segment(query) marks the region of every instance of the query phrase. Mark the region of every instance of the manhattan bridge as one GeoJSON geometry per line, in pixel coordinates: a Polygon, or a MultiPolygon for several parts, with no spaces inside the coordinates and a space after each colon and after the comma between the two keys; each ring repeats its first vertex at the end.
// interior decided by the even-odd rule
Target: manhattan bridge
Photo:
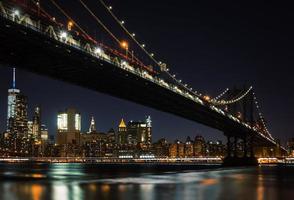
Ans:
{"type": "Polygon", "coordinates": [[[249,87],[225,89],[222,93],[215,97],[204,95],[176,77],[169,66],[156,58],[154,54],[149,52],[145,44],[140,42],[135,35],[126,28],[125,22],[120,20],[115,14],[112,7],[108,5],[102,0],[96,1],[116,23],[117,27],[121,29],[128,38],[135,44],[137,48],[131,49],[128,42],[120,39],[101,18],[85,0],[75,0],[80,6],[95,22],[105,34],[109,36],[109,42],[101,42],[94,38],[78,20],[73,17],[65,6],[57,0],[49,0],[43,2],[34,0],[1,0],[0,5],[0,64],[14,66],[21,69],[60,80],[103,93],[134,102],[165,112],[173,114],[219,130],[227,137],[227,159],[233,162],[247,162],[254,157],[254,147],[278,148],[280,152],[287,152],[273,137],[268,129],[253,87],[249,87]],[[237,144],[241,140],[243,155],[237,155],[237,144]],[[54,17],[57,12],[67,23],[61,23],[58,18],[54,17]],[[51,5],[50,11],[42,6],[44,2],[51,5]]]}

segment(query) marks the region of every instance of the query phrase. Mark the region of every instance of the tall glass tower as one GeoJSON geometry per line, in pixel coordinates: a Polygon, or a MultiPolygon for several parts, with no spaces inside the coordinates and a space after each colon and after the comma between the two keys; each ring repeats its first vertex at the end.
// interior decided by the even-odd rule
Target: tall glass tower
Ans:
{"type": "Polygon", "coordinates": [[[96,127],[94,117],[93,118],[92,116],[91,121],[89,129],[89,132],[87,133],[92,133],[96,132],[96,127]]]}
{"type": "Polygon", "coordinates": [[[16,102],[17,96],[20,92],[20,90],[18,89],[16,89],[16,85],[15,68],[13,68],[13,75],[12,88],[8,90],[8,101],[7,118],[7,129],[9,129],[9,121],[14,118],[15,118],[16,110],[16,102]]]}

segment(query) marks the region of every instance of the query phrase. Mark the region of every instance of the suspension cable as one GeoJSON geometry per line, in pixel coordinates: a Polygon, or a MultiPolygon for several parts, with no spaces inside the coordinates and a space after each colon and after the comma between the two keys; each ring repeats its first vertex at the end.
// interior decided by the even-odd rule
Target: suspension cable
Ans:
{"type": "Polygon", "coordinates": [[[214,98],[213,99],[213,100],[217,100],[224,96],[229,90],[229,88],[226,88],[223,92],[214,98]]]}
{"type": "Polygon", "coordinates": [[[259,117],[267,134],[271,137],[270,138],[274,140],[273,136],[272,136],[267,127],[266,123],[265,123],[263,114],[262,114],[260,106],[255,93],[253,90],[253,96],[255,105],[258,112],[259,117]]]}
{"type": "Polygon", "coordinates": [[[67,13],[67,12],[62,9],[55,1],[56,0],[50,0],[55,7],[64,15],[68,18],[68,20],[72,21],[75,26],[85,35],[89,38],[91,38],[84,29],[80,27],[78,23],[74,22],[76,21],[72,19],[67,13]]]}
{"type": "MultiPolygon", "coordinates": [[[[99,0],[99,1],[105,8],[119,25],[130,37],[147,55],[151,60],[155,62],[155,64],[159,66],[160,67],[162,67],[162,62],[156,60],[153,53],[149,53],[146,49],[144,44],[140,44],[140,43],[135,37],[135,35],[130,32],[123,24],[118,18],[112,11],[112,7],[108,7],[103,0],[99,0]]],[[[169,70],[167,69],[163,71],[175,81],[176,81],[176,83],[185,89],[189,92],[196,96],[201,96],[197,91],[193,91],[180,81],[176,79],[173,75],[168,72],[169,70]]]]}
{"type": "Polygon", "coordinates": [[[243,99],[253,88],[252,85],[247,91],[240,96],[238,94],[238,97],[236,97],[230,100],[216,100],[212,99],[210,102],[215,105],[227,105],[235,103],[243,99]]]}
{"type": "Polygon", "coordinates": [[[121,43],[119,39],[109,30],[106,26],[92,11],[84,2],[83,0],[79,0],[79,1],[83,6],[92,16],[106,31],[120,46],[121,44],[121,43]]]}
{"type": "MultiPolygon", "coordinates": [[[[79,0],[79,1],[82,5],[91,15],[105,30],[119,45],[120,47],[121,45],[121,41],[109,30],[106,26],[93,12],[85,3],[83,0],[79,0]]],[[[154,71],[149,69],[149,68],[142,63],[136,56],[132,55],[136,61],[137,64],[142,67],[148,70],[153,72],[154,74],[154,71]]],[[[128,49],[127,50],[128,52],[128,49]]]]}
{"type": "MultiPolygon", "coordinates": [[[[116,55],[117,55],[116,51],[107,46],[102,43],[99,42],[99,43],[90,36],[76,21],[71,17],[70,16],[64,9],[62,9],[60,5],[54,0],[50,0],[55,7],[69,20],[83,33],[86,37],[96,44],[98,43],[100,46],[104,48],[109,50],[116,55]]],[[[143,63],[135,56],[133,56],[134,59],[136,64],[138,64],[140,66],[145,67],[143,63]]],[[[119,54],[119,56],[123,56],[121,55],[119,54]]]]}
{"type": "Polygon", "coordinates": [[[141,45],[138,41],[134,36],[134,35],[130,33],[116,16],[111,10],[112,9],[108,7],[103,0],[99,0],[101,4],[102,4],[115,20],[120,26],[133,40],[151,59],[159,66],[160,66],[159,62],[154,58],[154,56],[147,51],[144,47],[144,45],[141,45]]]}

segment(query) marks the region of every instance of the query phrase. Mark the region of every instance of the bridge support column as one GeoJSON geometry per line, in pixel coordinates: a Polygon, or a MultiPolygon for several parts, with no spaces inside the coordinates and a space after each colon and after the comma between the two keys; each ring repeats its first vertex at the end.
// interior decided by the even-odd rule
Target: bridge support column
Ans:
{"type": "Polygon", "coordinates": [[[253,148],[254,139],[255,138],[251,137],[249,143],[249,144],[250,158],[254,158],[255,157],[254,152],[254,146],[253,148]]]}
{"type": "Polygon", "coordinates": [[[231,147],[233,147],[231,139],[232,137],[229,135],[227,135],[227,157],[232,157],[232,152],[233,148],[231,147]]]}
{"type": "Polygon", "coordinates": [[[240,138],[236,136],[231,136],[234,134],[225,134],[227,137],[227,156],[224,160],[223,166],[254,166],[258,165],[257,160],[254,156],[253,147],[253,138],[246,137],[240,138]],[[243,141],[243,154],[239,155],[241,156],[239,158],[238,146],[238,142],[241,138],[243,141]]]}
{"type": "Polygon", "coordinates": [[[248,148],[247,139],[245,136],[243,139],[243,157],[246,158],[248,153],[248,148]]]}
{"type": "Polygon", "coordinates": [[[238,156],[238,146],[237,148],[238,142],[238,138],[236,137],[234,137],[234,157],[237,158],[238,156]]]}

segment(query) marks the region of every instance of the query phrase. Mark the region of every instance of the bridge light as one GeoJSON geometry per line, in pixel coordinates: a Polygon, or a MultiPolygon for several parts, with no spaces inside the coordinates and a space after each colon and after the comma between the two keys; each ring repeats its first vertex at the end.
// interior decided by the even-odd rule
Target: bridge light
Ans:
{"type": "Polygon", "coordinates": [[[122,41],[121,43],[121,47],[124,49],[128,49],[128,43],[126,41],[122,41]]]}
{"type": "Polygon", "coordinates": [[[62,31],[60,34],[61,39],[67,39],[68,35],[65,31],[62,31]]]}
{"type": "Polygon", "coordinates": [[[121,21],[121,24],[125,24],[125,21],[121,21]]]}
{"type": "Polygon", "coordinates": [[[206,95],[204,96],[204,100],[209,101],[210,101],[210,96],[206,95]]]}
{"type": "Polygon", "coordinates": [[[134,33],[132,33],[132,36],[135,37],[137,35],[134,33]]]}
{"type": "Polygon", "coordinates": [[[20,11],[16,9],[16,10],[13,11],[13,15],[18,16],[20,15],[20,11]]]}
{"type": "Polygon", "coordinates": [[[96,47],[98,48],[95,48],[94,53],[98,55],[101,55],[102,53],[102,49],[100,47],[96,47]]]}
{"type": "Polygon", "coordinates": [[[121,47],[125,49],[129,48],[128,47],[128,43],[126,41],[122,41],[121,43],[121,47]]]}
{"type": "Polygon", "coordinates": [[[142,46],[144,49],[146,45],[144,44],[142,44],[142,46]]]}
{"type": "Polygon", "coordinates": [[[154,53],[151,53],[150,56],[153,57],[154,55],[154,53]]]}
{"type": "Polygon", "coordinates": [[[112,10],[112,6],[109,6],[109,10],[112,10]]]}

